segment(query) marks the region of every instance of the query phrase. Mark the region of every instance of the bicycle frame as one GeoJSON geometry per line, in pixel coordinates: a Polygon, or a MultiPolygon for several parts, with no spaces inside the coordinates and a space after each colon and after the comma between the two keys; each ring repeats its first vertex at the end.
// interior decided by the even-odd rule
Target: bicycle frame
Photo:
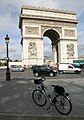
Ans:
{"type": "MultiPolygon", "coordinates": [[[[56,92],[54,92],[54,88],[52,91],[49,87],[44,86],[44,84],[42,83],[36,88],[42,91],[42,93],[43,91],[47,99],[50,103],[50,105],[52,105],[52,101],[54,93],[56,94],[56,92]],[[49,91],[49,95],[47,92],[45,91],[49,91]],[[51,93],[51,94],[50,95],[50,93],[51,93]]],[[[56,98],[56,95],[55,96],[56,98]]]]}

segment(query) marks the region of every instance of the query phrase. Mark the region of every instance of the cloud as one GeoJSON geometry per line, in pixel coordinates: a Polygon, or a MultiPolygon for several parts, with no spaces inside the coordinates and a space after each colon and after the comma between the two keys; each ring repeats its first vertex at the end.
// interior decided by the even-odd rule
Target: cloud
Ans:
{"type": "Polygon", "coordinates": [[[80,43],[82,44],[79,44],[78,48],[78,52],[79,56],[84,56],[84,42],[80,43]]]}
{"type": "MultiPolygon", "coordinates": [[[[19,21],[19,17],[21,10],[21,6],[24,5],[40,7],[42,7],[54,9],[58,9],[71,11],[75,11],[77,14],[77,19],[84,19],[84,0],[68,0],[70,1],[66,0],[44,0],[46,1],[40,0],[16,0],[18,1],[12,0],[0,0],[0,56],[2,56],[3,57],[5,53],[4,50],[5,52],[5,44],[4,40],[3,40],[6,34],[9,34],[9,36],[12,40],[12,44],[11,42],[10,45],[12,47],[9,47],[10,53],[10,58],[11,56],[14,60],[15,56],[17,59],[18,55],[20,59],[21,55],[20,35],[21,37],[20,32],[20,31],[18,27],[19,21]]],[[[84,49],[83,48],[83,44],[79,44],[81,43],[80,42],[82,43],[83,39],[83,35],[82,31],[84,31],[83,25],[83,21],[81,24],[79,20],[78,29],[78,34],[81,34],[79,35],[78,36],[78,43],[80,54],[83,54],[84,49]]],[[[49,41],[45,40],[44,41],[44,50],[46,55],[51,54],[51,50],[49,49],[53,46],[49,45],[49,41]]]]}
{"type": "MultiPolygon", "coordinates": [[[[10,39],[8,47],[9,49],[9,58],[11,59],[15,59],[13,60],[17,59],[21,59],[21,47],[20,40],[16,39],[12,40],[14,39],[10,39]]],[[[0,58],[5,58],[6,56],[6,46],[5,41],[4,39],[4,43],[0,44],[0,58]]]]}
{"type": "Polygon", "coordinates": [[[67,11],[65,10],[72,11],[73,11],[77,13],[77,16],[79,16],[83,13],[84,9],[84,1],[82,0],[79,2],[79,0],[68,0],[70,1],[66,0],[57,0],[54,2],[55,6],[55,10],[57,7],[57,9],[61,9],[67,11]]]}
{"type": "Polygon", "coordinates": [[[79,31],[78,34],[78,52],[79,56],[84,56],[84,39],[83,34],[84,36],[84,31],[79,31]]]}
{"type": "Polygon", "coordinates": [[[3,54],[5,54],[5,46],[4,45],[0,45],[0,55],[3,54]]]}
{"type": "Polygon", "coordinates": [[[21,47],[20,40],[16,39],[13,40],[12,38],[10,41],[9,48],[9,52],[12,53],[10,57],[14,59],[21,59],[21,47]]]}

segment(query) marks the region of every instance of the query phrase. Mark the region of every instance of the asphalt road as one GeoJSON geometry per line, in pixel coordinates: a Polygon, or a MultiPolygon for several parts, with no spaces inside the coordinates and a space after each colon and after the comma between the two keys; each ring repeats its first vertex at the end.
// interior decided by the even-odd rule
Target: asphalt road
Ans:
{"type": "MultiPolygon", "coordinates": [[[[33,101],[32,98],[32,94],[33,90],[38,86],[34,85],[33,79],[35,78],[32,73],[31,69],[27,69],[23,72],[11,72],[11,81],[5,81],[5,70],[0,70],[0,115],[1,113],[6,114],[23,114],[31,116],[62,116],[55,110],[54,106],[51,110],[49,114],[47,110],[48,104],[46,106],[42,107],[37,106],[33,101]]],[[[81,74],[58,74],[57,76],[50,78],[52,77],[46,77],[46,80],[44,84],[48,87],[51,87],[51,84],[57,84],[62,85],[65,89],[66,91],[70,93],[70,97],[71,99],[73,108],[71,114],[68,115],[68,117],[84,117],[84,71],[83,69],[81,74]]]]}
{"type": "MultiPolygon", "coordinates": [[[[30,80],[35,78],[35,76],[34,76],[32,71],[29,67],[29,69],[25,69],[25,71],[23,72],[10,72],[11,80],[17,79],[21,79],[30,80]]],[[[47,79],[67,79],[80,78],[84,78],[84,69],[81,70],[83,71],[79,74],[73,74],[75,73],[71,74],[66,73],[68,74],[59,74],[59,73],[55,76],[54,77],[50,77],[46,76],[47,79]]],[[[0,81],[5,81],[6,79],[6,70],[4,69],[0,69],[0,81]]]]}

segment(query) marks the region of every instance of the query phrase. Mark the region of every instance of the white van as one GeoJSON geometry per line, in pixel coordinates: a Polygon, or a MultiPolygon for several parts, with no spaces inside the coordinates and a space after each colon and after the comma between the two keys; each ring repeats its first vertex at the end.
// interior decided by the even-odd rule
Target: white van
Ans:
{"type": "Polygon", "coordinates": [[[80,73],[81,71],[80,67],[79,69],[78,66],[73,64],[67,63],[60,63],[58,67],[59,74],[60,73],[80,73]]]}

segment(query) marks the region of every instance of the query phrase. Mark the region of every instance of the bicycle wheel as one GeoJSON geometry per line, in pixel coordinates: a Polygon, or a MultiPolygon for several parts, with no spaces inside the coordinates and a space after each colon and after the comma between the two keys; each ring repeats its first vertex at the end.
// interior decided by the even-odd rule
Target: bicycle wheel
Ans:
{"type": "Polygon", "coordinates": [[[72,104],[70,100],[67,96],[59,96],[58,98],[57,96],[57,100],[55,106],[55,107],[59,113],[63,115],[67,115],[71,112],[72,108],[72,104]]]}
{"type": "Polygon", "coordinates": [[[35,89],[32,94],[33,101],[39,106],[44,106],[47,102],[46,96],[45,95],[41,90],[37,89],[35,89]]]}

